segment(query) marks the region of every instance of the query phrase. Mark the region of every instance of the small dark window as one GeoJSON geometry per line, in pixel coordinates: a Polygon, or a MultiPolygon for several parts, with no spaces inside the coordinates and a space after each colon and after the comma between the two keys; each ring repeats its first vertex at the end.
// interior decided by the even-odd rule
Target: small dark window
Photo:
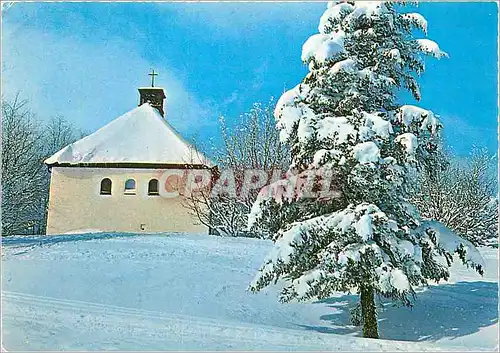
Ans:
{"type": "Polygon", "coordinates": [[[148,188],[148,195],[159,195],[159,187],[158,180],[156,179],[152,179],[149,181],[148,188]]]}
{"type": "Polygon", "coordinates": [[[136,183],[134,179],[128,179],[125,183],[125,194],[135,194],[136,192],[136,183]]]}
{"type": "Polygon", "coordinates": [[[106,178],[101,181],[100,192],[101,195],[111,195],[112,183],[112,181],[108,178],[106,178]]]}

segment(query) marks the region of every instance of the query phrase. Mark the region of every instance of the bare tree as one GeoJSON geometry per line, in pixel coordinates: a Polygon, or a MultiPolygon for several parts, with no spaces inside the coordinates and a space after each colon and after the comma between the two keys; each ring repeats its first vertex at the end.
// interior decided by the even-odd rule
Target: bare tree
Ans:
{"type": "Polygon", "coordinates": [[[50,119],[44,127],[44,146],[45,155],[48,157],[74,141],[83,137],[87,135],[88,133],[84,131],[76,129],[74,126],[63,117],[57,116],[50,119]]]}
{"type": "Polygon", "coordinates": [[[422,175],[420,186],[414,196],[414,203],[425,218],[437,220],[453,230],[462,237],[469,240],[475,245],[483,245],[498,244],[498,217],[497,178],[493,171],[495,167],[494,158],[484,149],[476,149],[466,160],[464,164],[451,157],[449,153],[443,154],[442,158],[451,161],[441,169],[433,165],[429,165],[422,175]]]}
{"type": "Polygon", "coordinates": [[[19,99],[18,94],[12,102],[2,101],[2,108],[2,236],[20,232],[40,222],[40,207],[43,207],[40,201],[42,195],[38,193],[42,187],[43,183],[41,176],[43,174],[42,155],[43,146],[42,141],[43,132],[33,115],[26,107],[27,103],[19,99]]]}
{"type": "Polygon", "coordinates": [[[81,135],[75,131],[74,127],[61,117],[53,118],[45,125],[38,121],[27,106],[27,102],[17,95],[12,101],[2,100],[2,235],[45,232],[46,217],[50,180],[50,175],[43,162],[46,158],[73,141],[81,135]]]}
{"type": "MultiPolygon", "coordinates": [[[[289,164],[289,149],[280,142],[273,115],[274,103],[272,98],[266,105],[255,103],[248,113],[243,114],[233,127],[229,125],[224,117],[220,117],[220,123],[222,147],[212,146],[211,150],[219,170],[231,171],[235,177],[238,191],[242,189],[246,170],[258,170],[270,177],[276,171],[285,171],[289,164]]],[[[217,193],[214,197],[210,188],[204,188],[192,194],[187,196],[184,205],[197,219],[199,223],[203,224],[210,228],[212,233],[219,235],[232,236],[263,236],[258,234],[250,234],[246,231],[248,215],[260,189],[252,189],[245,193],[239,193],[237,196],[217,193]]]]}

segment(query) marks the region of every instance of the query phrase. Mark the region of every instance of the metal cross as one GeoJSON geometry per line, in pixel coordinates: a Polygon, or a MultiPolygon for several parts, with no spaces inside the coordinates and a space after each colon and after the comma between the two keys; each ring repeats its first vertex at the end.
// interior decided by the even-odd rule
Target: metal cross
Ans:
{"type": "Polygon", "coordinates": [[[154,69],[152,69],[152,72],[147,75],[151,76],[151,87],[154,87],[154,80],[155,76],[159,75],[157,74],[159,73],[155,73],[154,69]]]}

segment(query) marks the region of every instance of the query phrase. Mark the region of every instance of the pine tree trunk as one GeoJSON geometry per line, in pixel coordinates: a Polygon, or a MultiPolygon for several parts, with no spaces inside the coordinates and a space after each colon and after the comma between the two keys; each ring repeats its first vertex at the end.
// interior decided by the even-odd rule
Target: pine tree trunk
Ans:
{"type": "Polygon", "coordinates": [[[368,338],[379,338],[378,332],[377,317],[374,296],[374,292],[372,287],[362,286],[360,291],[361,299],[360,297],[362,313],[363,321],[363,337],[368,338]]]}

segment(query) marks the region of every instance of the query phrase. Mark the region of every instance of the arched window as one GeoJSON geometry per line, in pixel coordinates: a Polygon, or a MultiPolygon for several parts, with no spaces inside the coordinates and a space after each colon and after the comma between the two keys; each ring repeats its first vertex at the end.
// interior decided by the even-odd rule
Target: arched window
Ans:
{"type": "Polygon", "coordinates": [[[101,181],[100,190],[100,194],[103,195],[111,195],[112,186],[112,182],[109,178],[105,178],[101,181]]]}
{"type": "Polygon", "coordinates": [[[149,181],[148,188],[148,195],[159,195],[159,184],[157,179],[152,179],[149,181]]]}
{"type": "Polygon", "coordinates": [[[125,188],[124,193],[127,194],[135,194],[136,192],[136,181],[133,179],[128,179],[125,183],[125,188]]]}

